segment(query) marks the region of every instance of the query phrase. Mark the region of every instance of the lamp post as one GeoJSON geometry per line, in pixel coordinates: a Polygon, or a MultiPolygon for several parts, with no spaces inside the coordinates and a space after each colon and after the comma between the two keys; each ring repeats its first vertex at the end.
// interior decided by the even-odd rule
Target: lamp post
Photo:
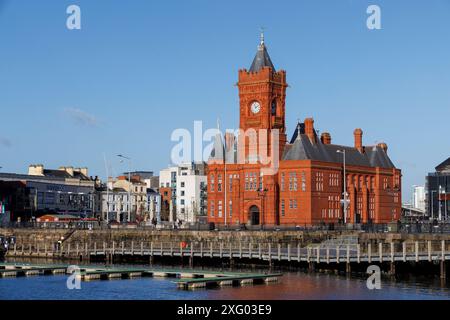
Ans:
{"type": "Polygon", "coordinates": [[[442,186],[440,185],[439,184],[438,200],[438,210],[439,214],[438,212],[439,221],[442,221],[442,215],[441,204],[442,206],[441,199],[441,195],[443,194],[442,191],[442,186]]]}
{"type": "Polygon", "coordinates": [[[343,198],[341,201],[342,204],[343,202],[344,220],[344,224],[348,223],[347,222],[347,210],[348,206],[347,193],[346,173],[346,150],[344,149],[342,150],[337,150],[337,153],[341,153],[343,156],[343,179],[344,185],[343,198]]]}
{"type": "Polygon", "coordinates": [[[131,158],[127,157],[123,155],[119,154],[118,157],[128,160],[129,169],[128,172],[128,180],[129,184],[128,193],[128,214],[127,221],[130,222],[131,218],[131,189],[132,185],[131,180],[131,158]]]}
{"type": "Polygon", "coordinates": [[[447,183],[446,185],[443,189],[442,192],[444,196],[444,203],[445,207],[444,214],[444,220],[446,221],[448,217],[448,213],[447,210],[448,212],[447,205],[447,192],[446,194],[447,183]]]}
{"type": "Polygon", "coordinates": [[[262,197],[261,210],[261,228],[263,231],[264,226],[264,222],[265,206],[265,197],[268,190],[267,188],[259,188],[258,191],[258,195],[261,199],[262,197]]]}

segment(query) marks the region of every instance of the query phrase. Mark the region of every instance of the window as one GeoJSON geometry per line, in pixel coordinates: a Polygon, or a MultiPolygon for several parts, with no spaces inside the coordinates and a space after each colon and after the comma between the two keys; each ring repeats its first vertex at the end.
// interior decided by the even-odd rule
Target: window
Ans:
{"type": "Polygon", "coordinates": [[[316,185],[316,191],[323,191],[323,173],[321,172],[316,172],[316,182],[315,187],[316,185]]]}
{"type": "Polygon", "coordinates": [[[229,216],[231,219],[232,215],[232,200],[230,200],[229,203],[229,216]]]}
{"type": "Polygon", "coordinates": [[[283,216],[285,216],[285,201],[283,198],[281,201],[281,216],[285,217],[283,216]]]}
{"type": "Polygon", "coordinates": [[[362,215],[362,213],[363,201],[362,196],[359,196],[357,199],[357,213],[361,215],[362,215]]]}
{"type": "Polygon", "coordinates": [[[374,197],[370,197],[369,200],[369,215],[370,219],[374,219],[375,217],[375,199],[374,197]]]}
{"type": "Polygon", "coordinates": [[[218,174],[217,181],[218,179],[218,183],[217,190],[218,192],[222,192],[222,175],[220,174],[218,174]]]}
{"type": "Polygon", "coordinates": [[[339,185],[339,174],[335,173],[330,173],[329,176],[329,186],[332,187],[338,187],[339,185]]]}
{"type": "Polygon", "coordinates": [[[252,172],[254,173],[249,173],[249,180],[250,186],[250,190],[257,190],[257,177],[256,173],[252,172]]]}
{"type": "Polygon", "coordinates": [[[245,190],[249,190],[249,174],[247,173],[245,173],[245,190]]]}
{"type": "Polygon", "coordinates": [[[306,191],[306,176],[304,171],[303,170],[301,174],[302,186],[302,191],[306,191]]]}
{"type": "Polygon", "coordinates": [[[289,191],[297,191],[297,176],[296,172],[290,172],[289,175],[289,191]]]}
{"type": "Polygon", "coordinates": [[[229,175],[229,182],[228,189],[229,187],[229,192],[232,192],[232,184],[233,180],[231,179],[233,179],[233,175],[229,175]]]}
{"type": "Polygon", "coordinates": [[[284,191],[285,177],[285,173],[283,173],[285,172],[281,173],[281,178],[280,187],[281,191],[284,191]]]}
{"type": "Polygon", "coordinates": [[[275,98],[272,102],[271,107],[271,113],[272,115],[276,115],[277,103],[275,98]]]}
{"type": "Polygon", "coordinates": [[[185,187],[185,182],[181,182],[181,187],[185,187]]]}
{"type": "Polygon", "coordinates": [[[289,199],[289,209],[293,209],[293,200],[291,199],[289,199]]]}
{"type": "Polygon", "coordinates": [[[220,199],[218,202],[218,217],[222,217],[222,202],[220,199]]]}
{"type": "Polygon", "coordinates": [[[213,199],[210,203],[210,216],[213,217],[214,217],[214,211],[215,207],[214,209],[215,203],[214,205],[214,201],[213,199]]]}
{"type": "Polygon", "coordinates": [[[185,196],[185,191],[181,191],[181,196],[185,196]]]}
{"type": "Polygon", "coordinates": [[[257,190],[257,178],[256,173],[245,173],[245,190],[257,190]]]}
{"type": "Polygon", "coordinates": [[[259,190],[263,191],[261,190],[263,190],[263,175],[261,171],[259,182],[259,190]]]}
{"type": "Polygon", "coordinates": [[[400,178],[398,174],[395,174],[394,179],[394,188],[399,188],[400,186],[400,178]]]}
{"type": "Polygon", "coordinates": [[[383,190],[385,190],[389,188],[388,183],[388,178],[383,178],[383,190]]]}
{"type": "Polygon", "coordinates": [[[213,174],[211,174],[210,177],[210,182],[209,180],[210,188],[210,192],[214,192],[214,188],[215,178],[213,174]]]}

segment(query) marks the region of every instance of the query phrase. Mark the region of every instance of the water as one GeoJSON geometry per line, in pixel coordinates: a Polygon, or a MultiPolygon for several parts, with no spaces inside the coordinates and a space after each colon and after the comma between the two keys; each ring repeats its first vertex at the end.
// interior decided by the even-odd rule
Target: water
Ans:
{"type": "Polygon", "coordinates": [[[187,300],[198,300],[211,299],[226,300],[230,299],[237,300],[255,299],[260,300],[286,300],[309,299],[327,300],[342,299],[346,300],[361,299],[365,300],[372,299],[420,300],[439,299],[450,299],[450,290],[448,286],[440,287],[440,280],[426,279],[411,279],[407,281],[394,281],[382,279],[382,290],[369,290],[366,286],[366,280],[362,278],[349,278],[332,274],[309,274],[301,272],[285,272],[279,283],[241,287],[228,287],[217,289],[204,289],[192,291],[179,290],[170,279],[146,278],[139,278],[135,279],[82,282],[80,290],[69,290],[66,286],[67,276],[61,275],[38,276],[0,279],[0,300],[32,300],[36,299],[45,300],[65,300],[69,299],[82,300],[187,300]]]}

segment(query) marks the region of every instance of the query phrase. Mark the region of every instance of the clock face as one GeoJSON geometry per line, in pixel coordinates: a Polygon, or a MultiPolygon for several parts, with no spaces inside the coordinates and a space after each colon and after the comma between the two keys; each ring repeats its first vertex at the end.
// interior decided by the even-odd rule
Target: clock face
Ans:
{"type": "Polygon", "coordinates": [[[261,108],[259,102],[256,101],[251,104],[251,109],[252,113],[256,114],[259,113],[261,108]]]}

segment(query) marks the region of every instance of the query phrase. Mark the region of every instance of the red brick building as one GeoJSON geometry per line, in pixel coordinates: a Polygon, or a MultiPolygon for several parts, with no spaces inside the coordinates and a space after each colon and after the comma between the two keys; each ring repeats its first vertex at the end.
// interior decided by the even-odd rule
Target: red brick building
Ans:
{"type": "Polygon", "coordinates": [[[249,70],[239,70],[238,86],[240,102],[240,131],[238,135],[227,133],[224,139],[218,134],[208,165],[208,221],[218,224],[234,225],[239,224],[262,225],[312,225],[322,223],[336,223],[344,221],[344,209],[341,201],[344,193],[344,153],[346,162],[345,166],[348,203],[346,223],[384,223],[399,220],[401,212],[401,171],[394,166],[387,154],[387,146],[384,142],[373,146],[364,146],[362,139],[363,133],[361,129],[354,130],[354,147],[331,144],[331,135],[325,132],[319,137],[314,127],[314,121],[311,117],[298,124],[289,143],[287,143],[285,120],[286,72],[282,70],[276,71],[262,38],[257,53],[249,70]]]}

